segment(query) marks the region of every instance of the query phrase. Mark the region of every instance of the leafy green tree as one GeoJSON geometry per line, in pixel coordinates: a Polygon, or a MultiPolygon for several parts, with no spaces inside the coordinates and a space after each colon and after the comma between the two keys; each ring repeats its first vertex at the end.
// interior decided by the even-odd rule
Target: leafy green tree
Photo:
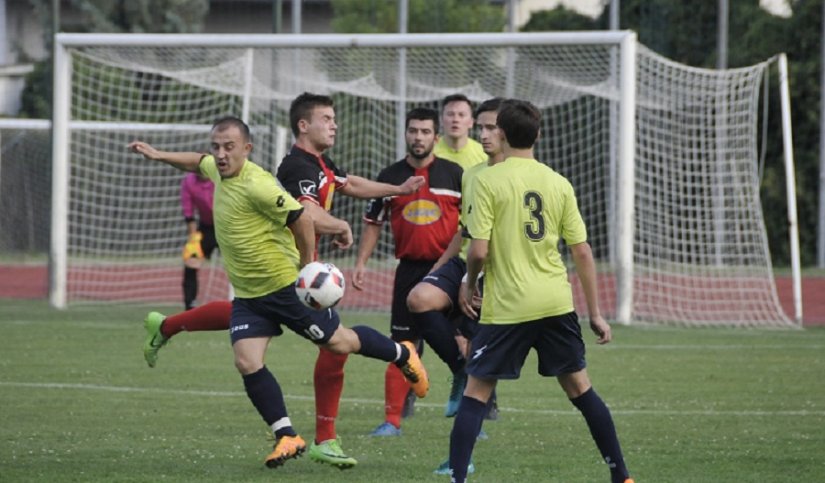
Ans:
{"type": "MultiPolygon", "coordinates": [[[[791,0],[793,15],[785,21],[781,31],[773,34],[778,45],[773,51],[766,54],[783,51],[787,53],[789,64],[789,78],[797,188],[797,201],[802,265],[815,264],[818,208],[819,172],[819,155],[820,137],[820,84],[823,10],[821,1],[791,0]]],[[[785,235],[775,243],[786,251],[788,246],[784,207],[784,174],[781,162],[777,161],[770,166],[777,174],[777,181],[771,184],[763,183],[763,192],[768,189],[776,190],[778,184],[781,188],[781,202],[775,202],[776,218],[768,221],[772,227],[781,227],[785,235]]],[[[772,122],[769,128],[770,144],[774,150],[769,159],[781,160],[781,136],[778,95],[772,101],[772,122]]],[[[770,197],[764,203],[770,207],[770,197]]]]}
{"type": "Polygon", "coordinates": [[[563,6],[560,6],[553,9],[534,12],[531,16],[528,21],[521,29],[523,31],[561,31],[584,30],[592,30],[601,29],[597,21],[589,17],[580,14],[563,6]]]}
{"type": "MultiPolygon", "coordinates": [[[[483,32],[500,31],[504,28],[506,19],[503,6],[492,5],[487,0],[409,0],[408,20],[408,33],[458,32],[483,32]]],[[[334,19],[332,23],[333,31],[340,33],[391,33],[398,32],[398,2],[382,0],[332,0],[334,19]]]]}
{"type": "Polygon", "coordinates": [[[19,116],[25,118],[44,119],[48,119],[52,117],[51,108],[50,93],[52,89],[52,71],[53,73],[51,58],[36,63],[33,71],[26,75],[24,88],[21,94],[21,108],[19,116]]]}
{"type": "MultiPolygon", "coordinates": [[[[209,7],[208,0],[72,0],[71,4],[82,14],[81,31],[101,33],[192,33],[201,31],[209,7]]],[[[49,57],[36,65],[34,71],[27,76],[22,98],[21,117],[46,118],[51,117],[52,59],[49,57]]],[[[29,0],[35,12],[44,28],[44,32],[51,32],[52,14],[50,8],[51,0],[29,0]]],[[[47,46],[51,47],[51,36],[47,35],[47,46]]]]}
{"type": "MultiPolygon", "coordinates": [[[[791,18],[776,17],[760,8],[755,0],[729,0],[729,18],[728,65],[732,68],[762,62],[781,52],[786,52],[789,58],[793,132],[797,182],[797,200],[802,264],[811,264],[815,259],[817,223],[819,122],[822,2],[806,0],[788,0],[793,12],[791,18]]],[[[718,2],[686,2],[678,0],[621,0],[620,26],[637,32],[640,42],[658,53],[678,62],[697,67],[713,68],[717,65],[718,2]]],[[[767,138],[767,151],[761,188],[762,203],[767,225],[770,249],[775,263],[784,264],[789,262],[789,249],[781,129],[776,70],[771,68],[767,138]]],[[[568,30],[587,28],[607,29],[610,9],[606,5],[602,13],[595,21],[585,16],[559,8],[534,13],[523,31],[568,30]]]]}
{"type": "Polygon", "coordinates": [[[209,9],[208,0],[72,0],[72,4],[80,11],[84,19],[83,25],[88,26],[88,31],[102,33],[193,33],[200,32],[209,9]]]}

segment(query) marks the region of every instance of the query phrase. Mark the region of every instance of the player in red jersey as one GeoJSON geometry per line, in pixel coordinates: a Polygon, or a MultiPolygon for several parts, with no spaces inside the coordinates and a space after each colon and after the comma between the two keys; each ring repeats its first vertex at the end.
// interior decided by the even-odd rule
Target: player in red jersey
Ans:
{"type": "MultiPolygon", "coordinates": [[[[400,184],[411,176],[422,176],[426,180],[423,188],[413,194],[373,199],[368,206],[352,282],[356,289],[363,290],[366,273],[366,264],[378,241],[383,223],[389,219],[395,245],[395,255],[399,262],[395,272],[391,316],[391,338],[397,342],[410,341],[417,345],[422,338],[450,368],[453,373],[462,371],[464,361],[449,324],[418,324],[407,307],[407,297],[411,289],[427,275],[449,244],[456,232],[461,201],[461,179],[463,170],[458,164],[436,157],[433,152],[438,130],[438,112],[428,108],[416,108],[407,113],[405,136],[408,153],[405,158],[380,171],[377,181],[391,184],[400,184]]],[[[409,386],[398,369],[388,365],[385,375],[385,421],[372,432],[373,436],[400,436],[402,410],[409,386]]]]}

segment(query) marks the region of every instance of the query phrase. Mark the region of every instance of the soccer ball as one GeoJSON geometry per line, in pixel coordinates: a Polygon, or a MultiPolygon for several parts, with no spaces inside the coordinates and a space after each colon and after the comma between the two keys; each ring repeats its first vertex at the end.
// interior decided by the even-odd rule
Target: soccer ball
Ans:
{"type": "Polygon", "coordinates": [[[345,280],[341,271],[334,264],[316,261],[308,264],[301,269],[296,284],[296,291],[301,302],[312,309],[321,310],[335,306],[343,298],[345,287],[345,280]]]}

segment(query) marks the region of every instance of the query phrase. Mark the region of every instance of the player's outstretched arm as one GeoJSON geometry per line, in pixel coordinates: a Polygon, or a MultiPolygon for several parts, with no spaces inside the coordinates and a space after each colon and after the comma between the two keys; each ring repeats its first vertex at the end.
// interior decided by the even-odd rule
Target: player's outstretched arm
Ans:
{"type": "Polygon", "coordinates": [[[587,305],[591,328],[597,336],[597,344],[604,344],[610,342],[612,338],[611,329],[602,316],[598,304],[598,291],[596,277],[595,263],[589,243],[584,242],[569,246],[575,265],[577,274],[582,287],[587,305]]]}
{"type": "Polygon", "coordinates": [[[341,190],[342,193],[348,196],[362,199],[379,198],[390,196],[404,195],[413,193],[422,187],[425,181],[424,176],[411,176],[405,182],[400,185],[395,185],[374,181],[358,176],[348,174],[347,183],[341,190]]]}
{"type": "Polygon", "coordinates": [[[199,164],[204,154],[192,152],[176,152],[162,151],[158,150],[149,144],[141,141],[136,140],[128,144],[128,148],[133,152],[143,155],[146,159],[163,162],[181,170],[195,172],[199,171],[199,164]]]}
{"type": "Polygon", "coordinates": [[[381,231],[382,225],[371,223],[364,221],[361,237],[359,242],[357,259],[352,278],[352,286],[358,290],[363,290],[365,281],[366,264],[377,243],[381,231]]]}

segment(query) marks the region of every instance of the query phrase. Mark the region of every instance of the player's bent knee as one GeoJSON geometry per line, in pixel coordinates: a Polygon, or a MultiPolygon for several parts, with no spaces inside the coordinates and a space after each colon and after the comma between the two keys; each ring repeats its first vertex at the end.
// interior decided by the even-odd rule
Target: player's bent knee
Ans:
{"type": "Polygon", "coordinates": [[[341,354],[347,354],[357,352],[360,348],[360,342],[356,333],[350,328],[343,326],[339,326],[327,343],[326,343],[321,346],[332,353],[341,354]]]}
{"type": "Polygon", "coordinates": [[[585,369],[573,373],[558,375],[557,380],[569,399],[574,399],[580,396],[589,390],[591,386],[591,383],[585,369]]]}
{"type": "Polygon", "coordinates": [[[436,287],[428,283],[419,283],[412,289],[407,298],[407,306],[411,313],[421,313],[431,311],[442,311],[448,309],[450,304],[449,299],[443,291],[436,287]]]}
{"type": "Polygon", "coordinates": [[[260,361],[255,361],[242,355],[236,355],[235,360],[235,366],[241,375],[248,375],[258,371],[264,366],[260,361]]]}

